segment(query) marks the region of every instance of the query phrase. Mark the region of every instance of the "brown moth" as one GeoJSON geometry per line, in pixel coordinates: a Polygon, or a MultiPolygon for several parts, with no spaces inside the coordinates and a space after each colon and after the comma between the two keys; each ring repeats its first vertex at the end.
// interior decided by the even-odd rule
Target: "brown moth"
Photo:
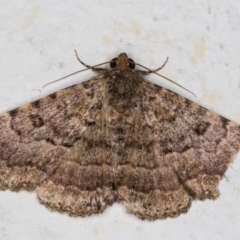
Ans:
{"type": "Polygon", "coordinates": [[[0,189],[16,191],[23,189],[31,191],[36,190],[40,202],[52,210],[67,213],[74,216],[86,216],[91,214],[103,212],[106,207],[116,202],[122,203],[130,213],[134,214],[139,218],[151,220],[177,216],[182,213],[187,212],[193,200],[198,199],[215,199],[219,196],[218,185],[228,167],[240,149],[240,126],[196,104],[173,92],[145,80],[141,75],[152,72],[134,71],[134,62],[124,52],[110,62],[111,69],[102,69],[86,66],[102,73],[87,81],[62,90],[31,103],[11,111],[0,116],[0,189]]]}

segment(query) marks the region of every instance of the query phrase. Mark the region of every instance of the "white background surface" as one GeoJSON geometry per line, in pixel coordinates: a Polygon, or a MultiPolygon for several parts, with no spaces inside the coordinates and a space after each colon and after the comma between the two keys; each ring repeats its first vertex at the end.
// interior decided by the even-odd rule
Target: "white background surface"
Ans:
{"type": "MultiPolygon", "coordinates": [[[[240,124],[240,2],[235,0],[192,1],[184,0],[157,1],[149,0],[108,1],[52,0],[45,1],[37,0],[1,0],[0,21],[0,114],[65,87],[86,80],[94,74],[90,71],[79,74],[43,89],[43,85],[51,81],[83,68],[75,58],[73,50],[76,49],[84,62],[93,65],[112,59],[121,52],[126,52],[137,62],[153,69],[161,65],[168,55],[169,59],[167,66],[160,72],[195,93],[197,98],[193,97],[185,91],[154,75],[147,77],[152,81],[179,93],[205,107],[240,124]]],[[[173,219],[159,220],[152,222],[139,220],[132,215],[127,214],[121,205],[115,204],[102,214],[84,218],[74,218],[67,215],[49,211],[37,201],[35,193],[23,191],[16,193],[6,191],[0,193],[0,239],[69,239],[125,239],[226,239],[240,239],[240,155],[227,172],[226,177],[220,184],[221,197],[215,201],[194,202],[189,212],[173,219]]]]}

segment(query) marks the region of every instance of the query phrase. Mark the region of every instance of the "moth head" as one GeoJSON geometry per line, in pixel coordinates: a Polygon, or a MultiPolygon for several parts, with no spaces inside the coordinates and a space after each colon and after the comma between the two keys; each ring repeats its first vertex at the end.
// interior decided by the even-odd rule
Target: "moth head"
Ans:
{"type": "Polygon", "coordinates": [[[110,67],[112,68],[125,69],[133,69],[135,68],[135,64],[133,60],[129,58],[128,57],[126,53],[122,53],[120,54],[119,54],[118,58],[113,58],[110,63],[110,67]]]}

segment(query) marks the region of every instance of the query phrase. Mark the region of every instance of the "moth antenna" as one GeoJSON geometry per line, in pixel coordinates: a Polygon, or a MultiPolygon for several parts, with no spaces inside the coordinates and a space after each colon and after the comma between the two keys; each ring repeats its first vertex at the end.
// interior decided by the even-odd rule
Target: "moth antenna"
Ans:
{"type": "MultiPolygon", "coordinates": [[[[146,72],[142,72],[145,73],[153,73],[167,80],[183,89],[191,94],[196,98],[196,95],[192,92],[189,90],[185,88],[179,84],[168,78],[156,72],[157,71],[163,68],[166,64],[168,60],[168,57],[165,62],[161,67],[154,70],[152,70],[140,64],[135,62],[135,65],[137,65],[143,68],[149,70],[146,72]]],[[[139,72],[141,72],[140,70],[139,72]]]]}
{"type": "Polygon", "coordinates": [[[104,62],[93,66],[90,66],[82,62],[79,57],[76,50],[74,50],[77,58],[79,62],[83,65],[87,67],[87,68],[80,70],[65,76],[61,78],[48,83],[43,86],[43,88],[44,88],[49,85],[53,83],[57,82],[64,79],[76,74],[90,69],[93,69],[99,66],[110,63],[108,60],[108,62],[104,62]]]}

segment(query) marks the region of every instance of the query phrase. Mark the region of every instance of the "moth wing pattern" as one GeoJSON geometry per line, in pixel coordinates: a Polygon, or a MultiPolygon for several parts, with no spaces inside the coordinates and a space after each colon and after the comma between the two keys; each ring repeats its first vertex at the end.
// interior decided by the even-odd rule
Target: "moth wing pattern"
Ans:
{"type": "MultiPolygon", "coordinates": [[[[91,125],[98,113],[99,101],[102,100],[102,82],[97,78],[93,78],[92,80],[67,88],[24,106],[11,111],[0,116],[0,189],[3,190],[9,189],[13,191],[18,191],[23,188],[30,191],[37,189],[38,197],[41,202],[51,209],[62,211],[67,211],[73,215],[86,215],[96,212],[102,211],[105,207],[102,186],[91,185],[92,178],[100,179],[99,174],[102,174],[102,170],[97,168],[98,163],[91,162],[91,156],[97,153],[92,149],[92,153],[86,152],[88,147],[83,144],[79,143],[84,137],[83,133],[87,127],[91,125]],[[80,165],[76,164],[78,160],[82,163],[80,165]]],[[[106,188],[106,200],[109,194],[106,188]]],[[[95,157],[92,161],[97,161],[95,157]]]]}
{"type": "MultiPolygon", "coordinates": [[[[240,126],[198,105],[171,91],[148,82],[144,82],[144,88],[148,97],[141,110],[144,115],[143,125],[147,125],[152,133],[150,145],[145,144],[145,152],[148,152],[150,158],[146,158],[146,154],[136,154],[135,163],[131,174],[129,183],[130,187],[122,186],[122,199],[128,210],[141,218],[153,219],[178,216],[179,214],[187,211],[191,205],[192,200],[199,199],[216,199],[219,195],[218,185],[226,170],[229,166],[240,148],[240,126]],[[141,161],[147,163],[147,167],[137,169],[136,165],[140,165],[141,161]],[[136,190],[140,185],[141,182],[141,191],[136,190]]],[[[141,139],[142,133],[140,133],[137,139],[141,139]]]]}

